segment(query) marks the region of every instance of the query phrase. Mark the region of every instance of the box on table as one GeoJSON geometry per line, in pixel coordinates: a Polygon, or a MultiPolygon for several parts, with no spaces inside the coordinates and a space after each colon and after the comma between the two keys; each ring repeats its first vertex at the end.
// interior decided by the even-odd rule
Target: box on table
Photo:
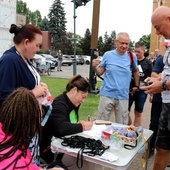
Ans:
{"type": "Polygon", "coordinates": [[[106,140],[110,140],[110,143],[117,141],[118,142],[123,142],[121,143],[125,146],[132,146],[132,148],[136,146],[138,142],[140,142],[142,139],[143,132],[143,128],[141,126],[137,127],[130,125],[131,126],[119,125],[112,125],[110,126],[106,129],[107,130],[102,131],[102,135],[101,138],[106,140]]]}

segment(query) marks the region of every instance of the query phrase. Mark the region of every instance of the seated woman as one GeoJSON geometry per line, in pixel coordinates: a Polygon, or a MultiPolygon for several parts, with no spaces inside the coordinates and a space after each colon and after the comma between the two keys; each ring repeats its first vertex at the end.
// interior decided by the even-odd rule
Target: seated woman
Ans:
{"type": "Polygon", "coordinates": [[[66,91],[61,94],[57,97],[54,100],[52,104],[53,109],[52,110],[51,115],[43,128],[42,135],[42,139],[40,147],[40,151],[41,157],[42,158],[48,163],[52,161],[53,157],[53,155],[50,150],[50,145],[52,136],[59,137],[63,137],[63,136],[75,134],[83,131],[91,129],[93,123],[90,121],[79,120],[78,110],[79,110],[80,105],[84,102],[88,95],[88,92],[90,85],[88,81],[80,75],[76,75],[71,78],[66,86],[66,91]]]}
{"type": "MultiPolygon", "coordinates": [[[[21,87],[12,92],[6,99],[3,103],[0,112],[0,165],[1,169],[16,170],[14,169],[31,170],[44,170],[38,166],[34,163],[32,163],[32,157],[29,149],[28,148],[31,140],[35,134],[40,134],[40,128],[41,112],[40,107],[38,101],[32,93],[25,88],[21,87]]],[[[52,170],[62,170],[62,168],[52,168],[52,170]]],[[[35,145],[39,145],[36,142],[35,145]]]]}

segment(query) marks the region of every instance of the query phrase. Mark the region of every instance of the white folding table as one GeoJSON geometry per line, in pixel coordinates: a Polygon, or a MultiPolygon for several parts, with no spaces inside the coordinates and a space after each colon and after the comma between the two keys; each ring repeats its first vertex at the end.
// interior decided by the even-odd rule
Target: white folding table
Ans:
{"type": "MultiPolygon", "coordinates": [[[[106,151],[109,152],[115,155],[116,156],[118,156],[118,160],[114,162],[111,162],[101,159],[100,156],[94,156],[94,157],[83,154],[83,159],[85,160],[93,163],[102,165],[103,167],[107,167],[113,169],[119,170],[123,170],[127,169],[132,162],[135,158],[141,151],[142,150],[144,150],[144,145],[143,141],[139,141],[141,142],[138,142],[137,146],[131,150],[125,149],[123,146],[121,149],[117,150],[110,148],[110,149],[106,151]]],[[[77,152],[78,154],[79,149],[62,146],[61,143],[64,140],[57,138],[53,138],[51,145],[51,148],[53,153],[57,153],[61,152],[74,157],[77,157],[77,152]]],[[[143,129],[143,135],[146,141],[146,144],[148,145],[152,136],[153,133],[154,132],[148,129],[143,129]]],[[[90,137],[89,136],[93,136],[91,132],[93,131],[88,131],[85,133],[79,133],[75,135],[79,135],[84,136],[90,137]],[[89,135],[88,134],[89,132],[89,135]]],[[[145,170],[147,170],[148,154],[149,147],[148,149],[147,147],[147,152],[146,161],[145,170]]],[[[114,125],[118,125],[120,124],[114,123],[112,124],[114,125]]],[[[98,125],[94,125],[94,126],[99,127],[98,125]]],[[[99,129],[98,132],[99,134],[100,128],[97,128],[99,129]]]]}

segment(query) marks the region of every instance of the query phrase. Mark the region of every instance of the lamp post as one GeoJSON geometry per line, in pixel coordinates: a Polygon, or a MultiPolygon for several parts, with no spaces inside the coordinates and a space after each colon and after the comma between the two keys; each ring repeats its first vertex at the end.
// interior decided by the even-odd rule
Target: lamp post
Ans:
{"type": "Polygon", "coordinates": [[[77,19],[76,12],[76,8],[83,5],[85,6],[87,2],[91,1],[89,0],[72,0],[71,3],[72,1],[74,5],[73,10],[74,8],[74,17],[73,15],[74,21],[74,52],[73,67],[73,74],[74,76],[77,72],[76,57],[76,42],[77,44],[76,40],[77,42],[76,35],[76,17],[77,19]]]}
{"type": "Polygon", "coordinates": [[[74,53],[73,66],[73,74],[74,76],[77,72],[76,59],[76,16],[77,18],[76,13],[76,0],[74,0],[74,17],[73,15],[74,21],[74,53]]]}

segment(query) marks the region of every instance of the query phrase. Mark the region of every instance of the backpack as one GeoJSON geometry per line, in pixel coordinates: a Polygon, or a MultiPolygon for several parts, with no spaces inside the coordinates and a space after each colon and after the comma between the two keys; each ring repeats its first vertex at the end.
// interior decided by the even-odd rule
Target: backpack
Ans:
{"type": "MultiPolygon", "coordinates": [[[[128,55],[130,59],[130,64],[131,62],[130,67],[132,73],[133,68],[132,70],[133,66],[134,56],[132,52],[130,51],[128,51],[128,55]]],[[[128,88],[132,89],[135,85],[134,78],[133,77],[133,73],[131,77],[130,87],[128,88]]]]}

